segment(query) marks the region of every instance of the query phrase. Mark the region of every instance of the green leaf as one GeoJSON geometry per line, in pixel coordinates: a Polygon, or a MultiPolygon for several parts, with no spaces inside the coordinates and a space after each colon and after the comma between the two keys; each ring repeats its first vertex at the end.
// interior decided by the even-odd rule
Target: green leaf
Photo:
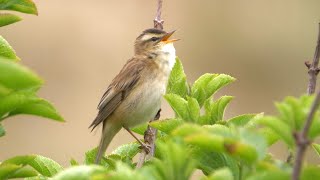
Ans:
{"type": "Polygon", "coordinates": [[[225,167],[226,167],[230,168],[235,179],[239,179],[239,171],[238,162],[233,158],[226,154],[222,153],[211,152],[204,149],[195,149],[197,150],[193,150],[193,155],[192,155],[198,162],[198,168],[206,175],[210,174],[218,169],[225,167]]]}
{"type": "Polygon", "coordinates": [[[208,83],[214,78],[218,76],[218,74],[211,74],[207,73],[203,75],[196,80],[191,88],[191,93],[192,97],[196,98],[198,100],[199,104],[201,104],[208,98],[208,94],[207,96],[205,89],[208,83]]]}
{"type": "Polygon", "coordinates": [[[42,175],[46,176],[47,177],[51,177],[58,173],[59,172],[63,170],[62,166],[61,166],[56,162],[51,159],[50,159],[46,157],[40,156],[42,155],[37,155],[33,160],[28,163],[28,164],[36,170],[42,175]]]}
{"type": "Polygon", "coordinates": [[[96,165],[92,165],[88,166],[80,165],[82,166],[74,166],[63,171],[59,173],[51,179],[54,180],[92,180],[90,179],[98,180],[108,179],[108,174],[106,174],[107,170],[101,166],[96,165]]]}
{"type": "Polygon", "coordinates": [[[70,161],[70,165],[73,166],[78,166],[80,164],[73,158],[71,158],[70,161]]]}
{"type": "Polygon", "coordinates": [[[140,151],[140,144],[139,144],[135,142],[133,143],[125,144],[120,146],[114,150],[111,154],[116,154],[122,157],[127,157],[131,159],[140,151]]]}
{"type": "Polygon", "coordinates": [[[177,115],[179,117],[186,121],[190,120],[188,110],[188,102],[183,98],[175,94],[167,94],[164,96],[167,101],[170,105],[177,115]]]}
{"type": "Polygon", "coordinates": [[[0,3],[0,10],[10,10],[22,12],[22,13],[33,14],[37,15],[38,14],[37,9],[33,1],[31,0],[1,0],[0,3]]]}
{"type": "Polygon", "coordinates": [[[199,103],[200,107],[202,107],[203,103],[217,91],[224,86],[234,81],[236,79],[228,75],[222,74],[216,75],[218,74],[206,74],[202,76],[197,80],[195,82],[191,89],[191,96],[197,99],[199,103]]]}
{"type": "Polygon", "coordinates": [[[185,137],[185,141],[189,143],[210,151],[219,152],[224,152],[225,150],[224,138],[222,136],[206,133],[200,133],[191,135],[185,137]]]}
{"type": "Polygon", "coordinates": [[[183,124],[183,120],[179,119],[166,119],[164,120],[160,120],[151,122],[150,125],[150,126],[155,128],[159,130],[168,134],[173,131],[176,127],[178,127],[183,124]]]}
{"type": "Polygon", "coordinates": [[[320,144],[313,143],[312,146],[314,150],[315,150],[319,157],[320,155],[320,144]]]}
{"type": "Polygon", "coordinates": [[[16,108],[13,112],[12,110],[9,115],[26,114],[35,115],[51,119],[56,120],[62,122],[64,122],[64,120],[57,111],[54,107],[55,106],[51,105],[48,101],[39,98],[39,99],[34,102],[32,102],[28,103],[16,108]]]}
{"type": "Polygon", "coordinates": [[[258,156],[258,159],[261,160],[264,158],[265,158],[267,151],[267,144],[264,138],[264,137],[257,133],[252,131],[250,131],[246,129],[240,129],[240,136],[241,142],[242,142],[246,144],[250,145],[255,148],[256,151],[258,156]]]}
{"type": "Polygon", "coordinates": [[[92,149],[86,152],[85,154],[85,158],[84,163],[87,165],[94,164],[95,160],[98,150],[99,149],[95,148],[93,149],[92,149]]]}
{"type": "Polygon", "coordinates": [[[54,175],[58,172],[62,170],[62,168],[59,164],[52,160],[48,158],[38,155],[28,155],[24,156],[17,156],[6,160],[0,165],[7,164],[12,164],[24,166],[24,165],[28,165],[34,168],[38,172],[43,175],[48,177],[52,177],[54,175]]]}
{"type": "Polygon", "coordinates": [[[0,13],[0,27],[5,26],[11,24],[12,24],[21,20],[23,20],[18,16],[13,14],[5,13],[0,13]]]}
{"type": "Polygon", "coordinates": [[[139,125],[133,128],[131,128],[131,132],[132,131],[138,134],[143,135],[145,134],[143,133],[147,130],[148,124],[149,123],[145,123],[140,125],[139,125]]]}
{"type": "Polygon", "coordinates": [[[16,61],[20,60],[20,58],[16,56],[16,54],[14,50],[5,39],[1,36],[0,37],[0,57],[4,58],[6,59],[0,59],[0,61],[4,60],[3,61],[7,59],[7,60],[11,60],[16,61]]]}
{"type": "Polygon", "coordinates": [[[256,173],[248,178],[246,179],[249,180],[271,180],[269,179],[274,180],[289,180],[290,178],[290,173],[279,170],[272,170],[270,171],[264,171],[256,173]]]}
{"type": "Polygon", "coordinates": [[[5,131],[1,123],[0,126],[0,137],[4,136],[6,132],[5,131]]]}
{"type": "Polygon", "coordinates": [[[301,176],[301,180],[305,180],[320,179],[320,168],[317,166],[306,166],[302,171],[301,176]]]}
{"type": "Polygon", "coordinates": [[[12,61],[8,61],[0,58],[0,85],[1,85],[14,90],[22,90],[35,89],[42,85],[43,81],[37,75],[27,68],[17,63],[12,61]]]}
{"type": "Polygon", "coordinates": [[[176,57],[176,62],[170,74],[168,82],[166,94],[176,94],[184,98],[188,95],[189,91],[189,87],[186,79],[186,75],[185,75],[181,61],[177,58],[176,57]]]}
{"type": "Polygon", "coordinates": [[[203,179],[205,180],[233,180],[234,178],[232,173],[229,168],[223,168],[219,169],[215,171],[206,178],[203,179]]]}
{"type": "Polygon", "coordinates": [[[259,114],[242,114],[244,115],[240,115],[227,120],[227,124],[230,125],[241,126],[245,126],[247,123],[258,115],[261,115],[259,114]]]}
{"type": "Polygon", "coordinates": [[[155,161],[153,162],[156,170],[157,170],[159,175],[160,175],[161,179],[181,179],[181,180],[185,179],[189,179],[195,169],[196,165],[195,161],[194,160],[190,158],[190,153],[186,145],[172,141],[165,141],[167,142],[157,143],[157,147],[159,150],[160,155],[159,159],[162,161],[155,161]]]}
{"type": "Polygon", "coordinates": [[[14,92],[0,99],[0,117],[3,117],[4,115],[13,111],[17,108],[22,106],[26,104],[35,102],[39,99],[33,94],[35,93],[25,92],[14,92]]]}
{"type": "Polygon", "coordinates": [[[12,175],[23,166],[19,165],[11,164],[1,164],[0,167],[0,179],[3,179],[4,180],[8,178],[12,175]]]}
{"type": "Polygon", "coordinates": [[[212,101],[208,99],[205,103],[205,115],[204,115],[199,119],[198,123],[203,125],[210,124],[215,124],[217,121],[222,120],[223,120],[224,112],[226,107],[230,102],[233,98],[232,96],[223,96],[214,102],[210,102],[212,101]]]}
{"type": "Polygon", "coordinates": [[[266,126],[276,133],[289,147],[293,147],[294,145],[294,140],[292,135],[292,131],[288,125],[279,119],[275,117],[270,116],[266,116],[259,119],[258,123],[259,123],[266,126]]]}
{"type": "Polygon", "coordinates": [[[28,166],[25,166],[17,170],[12,174],[8,177],[11,179],[18,178],[23,178],[34,177],[38,175],[38,174],[33,168],[28,166]]]}
{"type": "Polygon", "coordinates": [[[196,99],[191,97],[189,97],[187,98],[188,102],[188,109],[190,117],[190,120],[194,121],[192,122],[197,122],[200,115],[200,107],[196,99]]]}
{"type": "Polygon", "coordinates": [[[226,107],[233,98],[232,96],[222,96],[221,98],[214,102],[211,106],[211,121],[207,123],[212,124],[219,120],[223,120],[223,118],[224,112],[226,107]]]}

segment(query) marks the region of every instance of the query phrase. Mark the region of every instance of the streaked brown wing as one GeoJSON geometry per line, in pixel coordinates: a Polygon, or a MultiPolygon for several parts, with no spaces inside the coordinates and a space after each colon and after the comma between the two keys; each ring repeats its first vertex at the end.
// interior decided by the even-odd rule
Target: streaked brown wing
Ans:
{"type": "Polygon", "coordinates": [[[106,91],[102,97],[100,102],[98,106],[98,110],[99,110],[97,117],[95,119],[91,124],[89,128],[93,127],[92,128],[92,130],[101,123],[108,118],[121,103],[130,93],[132,89],[133,89],[140,79],[142,70],[145,68],[148,62],[144,60],[141,60],[133,58],[127,62],[120,72],[113,80],[106,91]]]}

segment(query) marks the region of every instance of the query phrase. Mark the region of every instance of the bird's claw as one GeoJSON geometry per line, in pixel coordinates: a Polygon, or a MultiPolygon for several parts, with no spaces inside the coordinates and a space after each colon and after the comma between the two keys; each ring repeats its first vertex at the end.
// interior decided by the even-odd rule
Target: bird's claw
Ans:
{"type": "Polygon", "coordinates": [[[141,143],[140,142],[140,147],[138,148],[143,149],[148,153],[152,152],[151,151],[151,146],[149,144],[141,143]]]}

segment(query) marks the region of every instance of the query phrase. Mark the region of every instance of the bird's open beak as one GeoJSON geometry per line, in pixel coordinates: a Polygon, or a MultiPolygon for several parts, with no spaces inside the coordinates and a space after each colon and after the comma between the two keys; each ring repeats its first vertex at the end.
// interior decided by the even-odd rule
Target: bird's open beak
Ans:
{"type": "Polygon", "coordinates": [[[168,33],[162,37],[161,41],[167,44],[167,43],[171,43],[179,40],[181,39],[169,39],[175,31],[173,31],[168,33]]]}

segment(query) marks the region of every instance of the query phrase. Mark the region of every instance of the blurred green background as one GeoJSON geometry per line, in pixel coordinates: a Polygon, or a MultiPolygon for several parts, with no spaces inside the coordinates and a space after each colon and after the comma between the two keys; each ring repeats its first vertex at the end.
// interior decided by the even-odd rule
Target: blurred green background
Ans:
{"type": "MultiPolygon", "coordinates": [[[[93,148],[98,144],[101,128],[91,134],[88,127],[97,113],[96,107],[104,91],[112,79],[133,53],[133,42],[143,29],[152,27],[156,9],[156,0],[98,0],[90,1],[68,0],[49,0],[45,1],[35,0],[40,16],[23,15],[23,21],[0,29],[0,33],[14,48],[24,64],[30,67],[47,81],[39,94],[54,103],[67,122],[63,124],[32,116],[17,116],[3,122],[8,134],[0,140],[0,160],[13,156],[32,153],[44,155],[66,166],[71,157],[81,161],[86,150],[93,148]]],[[[306,92],[308,75],[303,61],[312,60],[320,21],[319,0],[207,0],[192,1],[178,0],[164,0],[163,15],[165,30],[177,30],[174,37],[182,39],[176,45],[177,54],[182,61],[189,81],[193,82],[198,76],[207,72],[229,74],[237,78],[236,82],[221,91],[219,95],[232,95],[236,97],[227,110],[227,117],[245,113],[275,113],[274,102],[282,100],[287,95],[298,96],[306,92]]],[[[117,145],[135,140],[126,132],[122,131],[115,138],[108,150],[110,153],[117,145]]],[[[278,144],[271,149],[279,158],[284,159],[286,155],[284,145],[278,144]]],[[[173,116],[172,112],[164,101],[163,105],[162,118],[173,116]]],[[[309,155],[309,162],[320,162],[313,157],[313,151],[309,155]]]]}

